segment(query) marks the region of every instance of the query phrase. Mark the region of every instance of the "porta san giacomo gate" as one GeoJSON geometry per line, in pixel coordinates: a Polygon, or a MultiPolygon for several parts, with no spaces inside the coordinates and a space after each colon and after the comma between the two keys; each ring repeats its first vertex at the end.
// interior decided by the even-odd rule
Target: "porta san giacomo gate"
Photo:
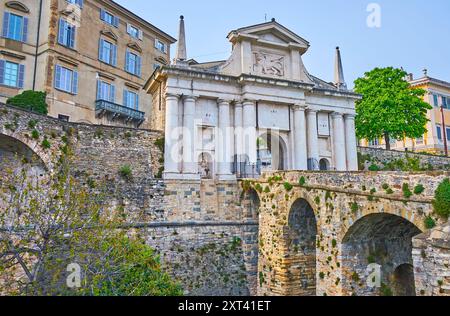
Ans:
{"type": "Polygon", "coordinates": [[[321,296],[378,295],[449,295],[449,270],[450,248],[448,224],[426,234],[425,218],[433,213],[432,201],[436,188],[450,173],[419,174],[393,173],[370,173],[302,172],[291,171],[280,173],[267,173],[257,182],[248,181],[242,186],[256,198],[254,204],[259,206],[259,242],[258,295],[317,295],[321,296]],[[370,264],[379,265],[381,270],[379,287],[369,286],[367,282],[374,271],[368,269],[370,264]],[[426,188],[423,193],[406,198],[403,191],[404,183],[411,189],[420,183],[426,188]],[[433,243],[433,238],[440,240],[433,243]]]}

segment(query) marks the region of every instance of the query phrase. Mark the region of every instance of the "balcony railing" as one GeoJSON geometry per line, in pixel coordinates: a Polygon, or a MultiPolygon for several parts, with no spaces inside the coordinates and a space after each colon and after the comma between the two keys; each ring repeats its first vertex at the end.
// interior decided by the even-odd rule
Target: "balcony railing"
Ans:
{"type": "Polygon", "coordinates": [[[121,119],[127,122],[131,121],[135,123],[138,127],[144,122],[145,118],[145,113],[137,110],[120,105],[109,101],[103,100],[96,100],[96,112],[98,116],[109,115],[109,120],[121,119]]]}

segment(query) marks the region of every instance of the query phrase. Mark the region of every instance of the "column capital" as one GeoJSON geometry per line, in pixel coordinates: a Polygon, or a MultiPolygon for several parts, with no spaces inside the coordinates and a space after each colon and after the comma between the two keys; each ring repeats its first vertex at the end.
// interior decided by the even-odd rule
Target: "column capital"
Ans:
{"type": "Polygon", "coordinates": [[[301,103],[297,103],[293,105],[293,110],[296,111],[303,111],[303,112],[307,110],[307,108],[306,104],[301,103]]]}
{"type": "Polygon", "coordinates": [[[178,100],[180,99],[180,95],[172,93],[166,93],[165,96],[166,99],[174,99],[178,100]]]}
{"type": "Polygon", "coordinates": [[[307,108],[305,109],[307,114],[311,115],[312,114],[318,114],[319,111],[315,109],[307,108]]]}
{"type": "Polygon", "coordinates": [[[356,114],[345,114],[344,117],[346,120],[354,120],[356,118],[356,114]]]}
{"type": "Polygon", "coordinates": [[[218,99],[217,102],[220,107],[220,105],[224,106],[227,105],[225,106],[229,106],[231,102],[230,100],[222,99],[218,99]]]}
{"type": "Polygon", "coordinates": [[[191,95],[183,95],[183,97],[182,97],[184,101],[189,100],[195,102],[198,98],[197,96],[191,95]]]}
{"type": "Polygon", "coordinates": [[[245,99],[242,101],[243,106],[250,105],[255,105],[256,101],[255,100],[245,99]]]}
{"type": "Polygon", "coordinates": [[[336,119],[343,118],[344,114],[342,113],[337,112],[333,112],[331,115],[333,119],[336,119]]]}

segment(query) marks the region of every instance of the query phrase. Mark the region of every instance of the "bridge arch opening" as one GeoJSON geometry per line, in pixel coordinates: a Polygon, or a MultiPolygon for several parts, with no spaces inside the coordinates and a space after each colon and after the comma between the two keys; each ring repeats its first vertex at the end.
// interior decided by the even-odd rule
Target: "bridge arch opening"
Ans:
{"type": "Polygon", "coordinates": [[[257,192],[253,189],[249,189],[248,191],[244,192],[243,197],[242,195],[241,203],[245,211],[245,217],[248,219],[258,220],[259,218],[259,211],[261,204],[260,199],[257,192]]]}
{"type": "Polygon", "coordinates": [[[316,217],[313,209],[306,199],[298,199],[291,207],[288,220],[288,233],[287,244],[289,251],[289,255],[293,262],[292,266],[297,266],[296,270],[292,271],[294,275],[293,280],[293,294],[305,296],[316,296],[316,243],[318,231],[316,217]]]}
{"type": "Polygon", "coordinates": [[[355,222],[347,232],[342,241],[342,251],[343,287],[345,293],[349,295],[366,296],[393,295],[413,295],[414,283],[414,277],[408,267],[413,265],[412,252],[412,238],[422,233],[419,229],[409,221],[399,216],[382,213],[368,215],[355,222]],[[369,286],[369,284],[376,284],[376,286],[369,286]]]}
{"type": "Polygon", "coordinates": [[[10,136],[0,134],[0,176],[6,176],[9,170],[14,171],[18,169],[26,168],[30,176],[37,177],[41,177],[47,173],[47,167],[43,161],[30,147],[19,140],[10,136]]]}

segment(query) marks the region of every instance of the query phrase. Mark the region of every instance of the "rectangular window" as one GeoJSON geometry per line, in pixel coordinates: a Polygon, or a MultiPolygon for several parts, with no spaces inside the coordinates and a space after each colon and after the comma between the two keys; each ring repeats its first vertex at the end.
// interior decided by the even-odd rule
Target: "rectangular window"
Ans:
{"type": "Polygon", "coordinates": [[[450,103],[448,98],[443,96],[442,97],[442,104],[443,108],[448,109],[450,105],[449,103],[450,103]]]}
{"type": "Polygon", "coordinates": [[[11,87],[22,89],[24,86],[25,66],[20,64],[15,63],[4,60],[0,60],[0,84],[11,87]]]}
{"type": "Polygon", "coordinates": [[[75,71],[64,67],[59,65],[56,65],[55,70],[55,88],[59,90],[73,94],[77,94],[78,92],[78,72],[75,71]]]}
{"type": "Polygon", "coordinates": [[[423,145],[424,143],[424,137],[420,137],[422,138],[417,138],[416,140],[416,144],[419,145],[423,145]]]}
{"type": "Polygon", "coordinates": [[[97,85],[97,100],[101,100],[108,101],[114,103],[115,103],[115,86],[112,84],[105,82],[101,80],[98,80],[97,85]]]}
{"type": "Polygon", "coordinates": [[[137,110],[139,110],[139,95],[135,92],[130,91],[128,90],[124,90],[124,101],[123,103],[125,107],[131,108],[137,110]]]}
{"type": "Polygon", "coordinates": [[[434,94],[433,95],[433,99],[434,105],[435,107],[439,107],[438,95],[434,94]]]}
{"type": "Polygon", "coordinates": [[[127,24],[127,33],[134,38],[142,40],[143,38],[143,32],[141,30],[134,26],[130,24],[127,24]]]}
{"type": "Polygon", "coordinates": [[[442,135],[442,130],[440,125],[437,125],[437,137],[439,141],[442,141],[443,140],[442,135]]]}
{"type": "Polygon", "coordinates": [[[14,40],[23,42],[27,42],[28,28],[28,18],[17,15],[7,12],[4,13],[3,28],[3,37],[14,40]]]}
{"type": "Polygon", "coordinates": [[[65,122],[69,122],[70,118],[70,117],[66,115],[58,114],[58,119],[65,122]]]}
{"type": "Polygon", "coordinates": [[[167,45],[159,40],[157,38],[155,41],[155,48],[160,51],[164,53],[167,53],[167,45]]]}
{"type": "Polygon", "coordinates": [[[127,50],[126,55],[126,59],[125,70],[130,73],[140,77],[141,75],[141,57],[127,50]]]}
{"type": "Polygon", "coordinates": [[[377,139],[369,141],[369,146],[379,146],[380,144],[379,139],[377,139]]]}
{"type": "Polygon", "coordinates": [[[66,0],[68,3],[75,4],[79,6],[81,9],[83,6],[83,2],[85,1],[81,0],[66,0]]]}
{"type": "Polygon", "coordinates": [[[448,128],[447,127],[446,132],[447,141],[450,141],[450,128],[448,128]]]}
{"type": "Polygon", "coordinates": [[[100,16],[101,20],[108,24],[109,24],[117,28],[119,27],[119,18],[110,13],[103,9],[101,9],[100,14],[100,16]]]}
{"type": "Polygon", "coordinates": [[[76,26],[73,25],[61,18],[59,24],[58,43],[61,45],[74,49],[75,47],[76,26]]]}
{"type": "Polygon", "coordinates": [[[117,65],[117,46],[105,40],[101,39],[100,38],[99,51],[99,58],[102,62],[115,66],[117,65]]]}

